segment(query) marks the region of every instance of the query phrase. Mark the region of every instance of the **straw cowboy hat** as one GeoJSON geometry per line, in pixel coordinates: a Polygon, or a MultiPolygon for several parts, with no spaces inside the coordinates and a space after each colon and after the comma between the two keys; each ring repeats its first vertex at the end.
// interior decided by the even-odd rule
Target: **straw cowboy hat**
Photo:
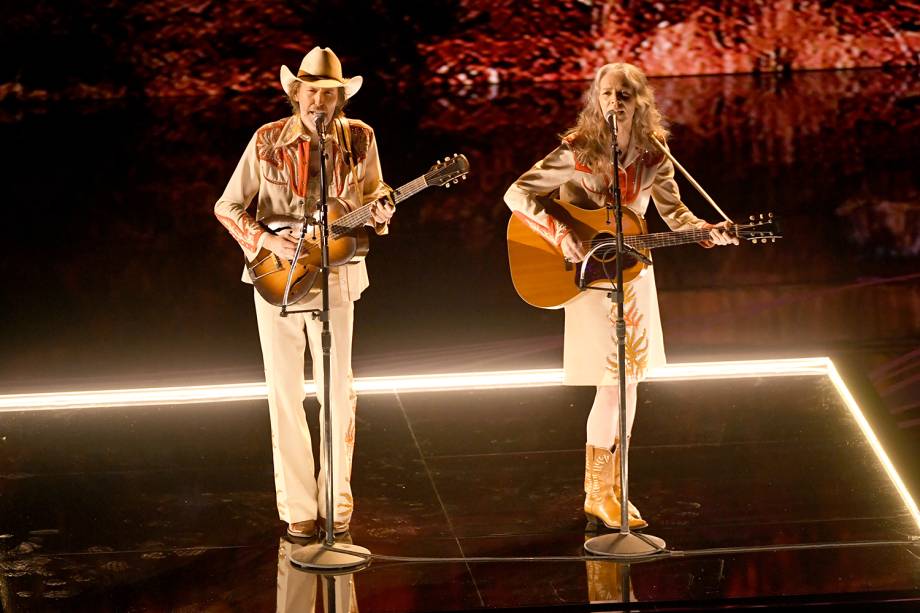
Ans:
{"type": "Polygon", "coordinates": [[[327,88],[340,87],[344,88],[346,98],[353,96],[361,87],[364,79],[360,76],[355,76],[347,79],[343,77],[340,60],[330,48],[321,48],[316,46],[303,58],[296,76],[287,66],[282,66],[280,72],[280,79],[284,91],[290,95],[290,88],[294,81],[298,81],[320,88],[327,88]]]}

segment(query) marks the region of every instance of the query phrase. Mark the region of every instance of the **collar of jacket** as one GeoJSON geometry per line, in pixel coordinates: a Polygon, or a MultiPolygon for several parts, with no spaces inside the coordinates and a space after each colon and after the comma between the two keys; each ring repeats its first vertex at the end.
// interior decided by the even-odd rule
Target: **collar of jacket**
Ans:
{"type": "MultiPolygon", "coordinates": [[[[280,133],[274,145],[277,148],[289,145],[299,139],[310,141],[311,137],[305,130],[299,117],[295,116],[291,116],[287,120],[280,133]]],[[[327,136],[327,142],[337,143],[336,131],[332,130],[327,136]]]]}

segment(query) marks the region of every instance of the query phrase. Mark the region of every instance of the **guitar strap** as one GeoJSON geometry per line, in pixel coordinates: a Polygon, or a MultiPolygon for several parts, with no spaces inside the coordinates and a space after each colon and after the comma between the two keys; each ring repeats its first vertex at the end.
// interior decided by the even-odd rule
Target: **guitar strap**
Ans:
{"type": "Polygon", "coordinates": [[[355,167],[355,160],[351,145],[350,130],[348,119],[344,117],[335,119],[336,130],[338,130],[339,141],[344,150],[345,156],[349,165],[354,184],[356,196],[360,199],[361,194],[359,190],[358,179],[355,167]]]}
{"type": "MultiPolygon", "coordinates": [[[[335,120],[336,129],[339,131],[339,142],[342,143],[349,165],[353,179],[356,193],[360,199],[361,195],[359,188],[357,174],[355,168],[355,155],[351,147],[350,128],[347,118],[342,117],[335,120]]],[[[394,206],[396,205],[394,191],[387,183],[380,181],[386,189],[385,197],[388,203],[394,206]]]]}

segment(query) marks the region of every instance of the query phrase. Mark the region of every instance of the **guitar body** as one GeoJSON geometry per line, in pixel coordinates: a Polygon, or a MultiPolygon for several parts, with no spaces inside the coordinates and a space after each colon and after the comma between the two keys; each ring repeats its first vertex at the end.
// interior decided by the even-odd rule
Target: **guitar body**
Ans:
{"type": "MultiPolygon", "coordinates": [[[[582,263],[574,264],[565,260],[560,249],[543,238],[519,215],[513,214],[509,222],[507,232],[508,257],[514,287],[524,301],[536,307],[553,309],[562,307],[580,294],[579,281],[582,263]]],[[[568,226],[589,250],[592,240],[615,240],[615,222],[612,211],[607,225],[608,212],[604,209],[590,210],[581,208],[561,200],[555,200],[546,211],[568,226]]],[[[615,278],[616,264],[615,250],[603,246],[588,259],[585,271],[585,280],[590,287],[612,287],[609,278],[615,278]]],[[[646,234],[645,221],[627,207],[622,207],[624,235],[646,234]]],[[[643,272],[646,265],[634,257],[626,255],[623,264],[623,278],[625,282],[633,280],[643,272]]],[[[649,249],[639,249],[644,255],[649,256],[649,249]]]]}
{"type": "MultiPolygon", "coordinates": [[[[364,225],[373,218],[372,209],[377,204],[396,204],[431,186],[451,187],[466,177],[470,169],[468,159],[463,154],[456,154],[436,163],[423,175],[380,198],[351,211],[343,199],[328,198],[329,244],[329,266],[341,266],[365,256],[370,248],[364,225]]],[[[318,280],[322,263],[319,228],[310,221],[303,245],[302,253],[292,268],[292,262],[280,257],[263,247],[252,260],[245,263],[254,287],[266,301],[276,306],[290,305],[300,300],[312,289],[320,289],[318,280]],[[291,285],[285,301],[285,291],[291,274],[291,285]]],[[[296,237],[300,237],[303,218],[291,216],[274,216],[259,220],[272,234],[289,228],[296,237]]]]}
{"type": "MultiPolygon", "coordinates": [[[[246,263],[252,281],[260,295],[268,302],[278,307],[282,304],[286,285],[292,262],[278,256],[266,248],[262,248],[253,260],[246,263]]],[[[294,267],[294,274],[287,304],[292,304],[303,298],[315,286],[320,275],[321,257],[319,229],[309,227],[304,241],[302,253],[294,267]]],[[[368,237],[363,228],[357,228],[346,234],[330,240],[329,245],[330,266],[340,266],[366,255],[369,249],[368,237]]],[[[293,216],[274,216],[260,220],[273,233],[289,227],[298,237],[301,229],[302,218],[293,216]]],[[[350,211],[343,200],[331,197],[328,201],[330,231],[335,229],[337,220],[350,211]]]]}

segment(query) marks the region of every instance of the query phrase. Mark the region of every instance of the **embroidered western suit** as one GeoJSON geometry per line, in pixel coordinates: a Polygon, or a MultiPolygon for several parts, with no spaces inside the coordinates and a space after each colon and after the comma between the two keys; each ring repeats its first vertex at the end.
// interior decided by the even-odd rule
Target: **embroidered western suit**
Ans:
{"type": "MultiPolygon", "coordinates": [[[[280,308],[272,305],[253,292],[268,390],[277,504],[281,519],[291,524],[325,516],[325,454],[321,454],[319,479],[316,475],[309,434],[303,409],[305,349],[309,345],[313,365],[312,372],[320,402],[323,397],[321,323],[308,313],[280,317],[280,308]]],[[[264,125],[255,132],[215,209],[215,214],[239,244],[249,260],[260,250],[267,232],[259,221],[274,214],[299,215],[315,211],[320,189],[318,172],[310,173],[311,139],[297,116],[264,125]],[[254,200],[254,215],[247,212],[254,200]]],[[[330,273],[331,383],[332,442],[335,459],[334,488],[335,496],[334,522],[349,523],[353,509],[350,475],[355,435],[356,395],[352,386],[351,355],[354,303],[369,284],[365,265],[362,261],[333,268],[330,273]]],[[[327,139],[327,176],[329,180],[329,195],[341,198],[353,209],[386,194],[373,129],[358,120],[348,120],[353,165],[348,162],[345,142],[341,143],[333,130],[327,139]]],[[[320,308],[322,298],[318,291],[308,293],[292,310],[320,308]]],[[[386,224],[375,228],[380,235],[387,231],[386,224]]],[[[250,281],[244,268],[244,281],[250,281]]]]}

